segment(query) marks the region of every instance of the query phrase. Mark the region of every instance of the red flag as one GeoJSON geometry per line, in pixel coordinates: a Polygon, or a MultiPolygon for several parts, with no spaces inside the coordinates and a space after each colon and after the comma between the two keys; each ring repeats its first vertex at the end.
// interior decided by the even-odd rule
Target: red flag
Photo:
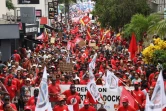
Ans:
{"type": "Polygon", "coordinates": [[[77,37],[72,41],[76,44],[77,44],[84,39],[81,39],[83,38],[77,37]]]}
{"type": "Polygon", "coordinates": [[[135,57],[137,50],[137,46],[135,34],[133,32],[132,37],[132,38],[130,42],[129,49],[128,51],[130,52],[130,56],[131,60],[135,57]]]}
{"type": "Polygon", "coordinates": [[[120,106],[123,106],[122,102],[122,98],[127,97],[129,101],[130,106],[134,107],[134,102],[135,102],[133,97],[132,96],[129,91],[127,91],[123,86],[120,98],[120,106]]]}
{"type": "Polygon", "coordinates": [[[85,16],[79,21],[84,25],[88,24],[90,20],[89,16],[85,16]]]}

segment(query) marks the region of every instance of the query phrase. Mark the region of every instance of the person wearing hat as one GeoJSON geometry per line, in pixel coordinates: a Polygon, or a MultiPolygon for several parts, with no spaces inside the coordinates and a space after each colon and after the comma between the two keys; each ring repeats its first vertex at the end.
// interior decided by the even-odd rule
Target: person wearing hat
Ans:
{"type": "MultiPolygon", "coordinates": [[[[10,96],[9,95],[5,95],[4,98],[4,103],[3,107],[4,109],[7,108],[6,106],[8,106],[9,109],[9,106],[11,110],[8,111],[17,111],[16,105],[10,102],[10,96]]],[[[6,109],[5,111],[7,111],[6,109]]]]}
{"type": "Polygon", "coordinates": [[[142,109],[142,104],[146,98],[143,92],[139,89],[139,86],[140,85],[139,82],[134,82],[134,90],[131,92],[132,95],[135,98],[135,100],[137,100],[135,101],[134,106],[136,110],[141,110],[142,109]],[[136,101],[138,101],[136,102],[136,101]]]}
{"type": "Polygon", "coordinates": [[[50,98],[49,99],[50,103],[51,101],[52,108],[56,103],[57,105],[58,100],[58,96],[61,92],[61,90],[58,83],[57,85],[56,83],[56,79],[53,77],[51,80],[52,83],[51,83],[48,88],[50,98]]]}
{"type": "Polygon", "coordinates": [[[135,107],[134,109],[130,104],[129,106],[129,101],[127,97],[123,97],[121,103],[122,101],[123,106],[120,106],[117,111],[136,111],[135,107]]]}
{"type": "Polygon", "coordinates": [[[94,107],[90,106],[90,103],[88,99],[85,99],[83,103],[84,104],[84,108],[83,106],[79,111],[96,111],[96,109],[94,107]]]}
{"type": "Polygon", "coordinates": [[[21,95],[20,99],[21,101],[20,106],[23,110],[24,108],[24,106],[30,97],[31,95],[31,86],[30,79],[25,77],[22,79],[24,79],[24,83],[22,87],[21,86],[20,97],[21,95]]]}
{"type": "Polygon", "coordinates": [[[69,111],[68,106],[64,104],[65,102],[64,98],[60,96],[58,99],[59,104],[54,106],[53,111],[69,111]]]}

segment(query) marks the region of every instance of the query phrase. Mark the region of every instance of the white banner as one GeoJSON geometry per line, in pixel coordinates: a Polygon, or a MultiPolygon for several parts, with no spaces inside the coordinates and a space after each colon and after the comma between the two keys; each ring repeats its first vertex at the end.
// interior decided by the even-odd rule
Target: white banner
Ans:
{"type": "MultiPolygon", "coordinates": [[[[120,93],[122,91],[118,91],[118,93],[113,92],[109,89],[104,86],[97,86],[98,88],[99,94],[100,92],[106,102],[105,106],[103,107],[107,109],[107,111],[115,111],[114,109],[114,105],[115,107],[118,103],[119,105],[120,93]]],[[[80,108],[83,107],[83,101],[86,97],[86,93],[88,90],[86,85],[75,85],[76,89],[76,91],[80,93],[82,103],[80,104],[80,108]]],[[[65,92],[64,91],[69,89],[70,87],[70,85],[60,85],[61,91],[61,92],[65,92]]]]}

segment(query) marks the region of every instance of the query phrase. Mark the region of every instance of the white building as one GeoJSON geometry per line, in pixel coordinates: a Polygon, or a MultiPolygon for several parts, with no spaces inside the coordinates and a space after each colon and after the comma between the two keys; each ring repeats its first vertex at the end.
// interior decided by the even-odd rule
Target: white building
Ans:
{"type": "MultiPolygon", "coordinates": [[[[46,17],[48,17],[48,2],[51,2],[53,0],[12,0],[12,1],[14,5],[15,8],[16,6],[16,12],[17,16],[20,16],[20,11],[19,7],[35,7],[36,10],[41,10],[41,16],[46,17]]],[[[8,9],[7,14],[9,14],[14,15],[14,11],[9,11],[8,9]]]]}
{"type": "Polygon", "coordinates": [[[2,18],[2,14],[6,14],[6,4],[5,0],[0,0],[0,10],[1,8],[0,13],[0,18],[2,18]]]}
{"type": "Polygon", "coordinates": [[[164,10],[165,7],[166,9],[166,0],[149,0],[151,8],[152,8],[153,12],[163,12],[164,10]]]}

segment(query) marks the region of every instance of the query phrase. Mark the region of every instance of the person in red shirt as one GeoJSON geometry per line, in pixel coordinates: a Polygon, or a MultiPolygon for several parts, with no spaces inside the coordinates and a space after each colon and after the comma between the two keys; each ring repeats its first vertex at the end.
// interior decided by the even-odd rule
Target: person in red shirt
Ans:
{"type": "Polygon", "coordinates": [[[128,100],[127,96],[126,98],[125,96],[123,99],[122,97],[122,102],[123,106],[120,106],[117,111],[136,111],[136,109],[129,105],[128,100]]]}
{"type": "Polygon", "coordinates": [[[68,106],[64,104],[65,102],[64,103],[64,98],[60,97],[58,98],[59,104],[60,105],[55,105],[53,109],[53,111],[69,111],[68,106]]]}
{"type": "Polygon", "coordinates": [[[63,92],[62,94],[63,94],[67,97],[69,97],[73,95],[80,95],[78,94],[80,93],[76,92],[75,86],[76,85],[72,84],[70,85],[70,89],[63,92]]]}
{"type": "Polygon", "coordinates": [[[96,109],[94,107],[90,106],[89,100],[87,99],[85,99],[83,103],[84,104],[84,108],[83,106],[79,111],[96,111],[96,109]]]}
{"type": "Polygon", "coordinates": [[[73,105],[73,111],[79,111],[79,104],[81,103],[81,99],[80,96],[76,95],[72,95],[68,97],[67,100],[67,104],[69,105],[73,105]]]}
{"type": "Polygon", "coordinates": [[[80,82],[81,85],[87,85],[89,81],[89,76],[90,75],[86,74],[85,75],[81,81],[80,82]]]}
{"type": "Polygon", "coordinates": [[[50,98],[49,99],[50,103],[51,101],[52,108],[58,101],[58,96],[61,92],[61,90],[59,86],[60,85],[55,83],[56,79],[54,78],[53,77],[51,81],[53,82],[49,85],[48,89],[50,98]]]}
{"type": "Polygon", "coordinates": [[[65,77],[65,81],[60,83],[63,85],[71,85],[73,83],[69,81],[69,76],[66,75],[65,77]]]}
{"type": "Polygon", "coordinates": [[[9,103],[5,103],[3,106],[3,110],[0,111],[18,111],[14,109],[13,109],[9,103]]]}
{"type": "MultiPolygon", "coordinates": [[[[3,104],[4,109],[6,108],[4,107],[5,105],[5,104],[9,106],[11,108],[9,109],[13,109],[9,111],[17,111],[16,105],[10,102],[10,96],[9,95],[5,95],[4,99],[4,106],[3,104]]],[[[5,111],[7,111],[6,109],[5,111]]]]}
{"type": "Polygon", "coordinates": [[[9,78],[6,86],[7,91],[8,91],[10,96],[10,100],[14,100],[13,99],[16,95],[17,94],[17,90],[16,86],[12,84],[12,80],[10,79],[9,78]]]}
{"type": "Polygon", "coordinates": [[[133,97],[134,97],[136,101],[135,100],[134,106],[136,110],[139,110],[143,107],[141,106],[146,98],[144,94],[139,88],[139,83],[137,82],[134,83],[134,88],[135,88],[131,93],[133,97]],[[136,103],[137,100],[138,103],[136,103]]]}
{"type": "Polygon", "coordinates": [[[15,54],[13,55],[15,62],[19,62],[21,59],[20,55],[17,53],[17,50],[14,51],[15,54]]]}
{"type": "Polygon", "coordinates": [[[37,99],[39,93],[39,89],[35,89],[34,92],[34,96],[33,96],[30,98],[29,99],[26,105],[28,106],[32,106],[36,105],[37,99]]]}

